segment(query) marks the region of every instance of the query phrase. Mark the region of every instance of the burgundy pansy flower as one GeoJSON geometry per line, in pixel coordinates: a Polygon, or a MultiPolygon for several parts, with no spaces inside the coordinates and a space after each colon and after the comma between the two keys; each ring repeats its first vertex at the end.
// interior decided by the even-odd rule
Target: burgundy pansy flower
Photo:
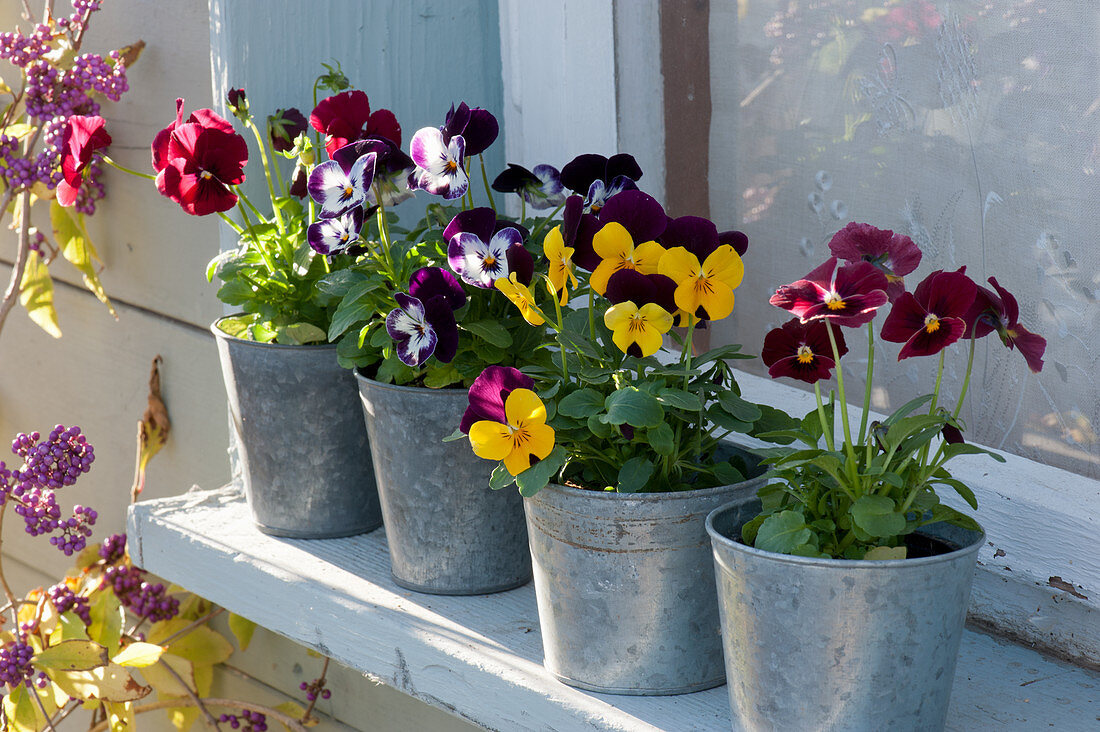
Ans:
{"type": "Polygon", "coordinates": [[[474,381],[469,390],[469,405],[461,419],[459,429],[467,434],[474,423],[485,420],[507,423],[507,419],[504,406],[508,396],[516,389],[535,390],[533,379],[514,368],[490,365],[474,381]]]}
{"type": "Polygon", "coordinates": [[[996,292],[978,285],[974,302],[964,318],[967,324],[964,336],[979,338],[996,331],[1004,344],[1010,349],[1018,348],[1025,359],[1030,370],[1035,373],[1039,373],[1044,365],[1043,358],[1046,346],[1046,339],[1030,331],[1019,324],[1019,308],[1016,298],[1001,286],[993,276],[987,279],[996,292]]]}
{"type": "Polygon", "coordinates": [[[237,204],[237,195],[229,188],[245,181],[243,169],[247,161],[248,151],[244,139],[233,131],[230,124],[209,110],[200,110],[193,114],[188,122],[182,122],[182,100],[177,100],[177,121],[159,133],[153,143],[154,166],[160,165],[156,180],[157,189],[164,195],[179,204],[187,213],[200,216],[228,210],[237,204]]]}
{"type": "Polygon", "coordinates": [[[343,253],[355,246],[358,241],[364,218],[364,213],[361,207],[357,206],[337,216],[330,218],[325,218],[311,224],[307,228],[307,240],[312,249],[323,255],[333,255],[343,253]]]}
{"type": "Polygon", "coordinates": [[[533,172],[517,164],[509,164],[507,169],[501,172],[492,183],[492,189],[506,193],[515,193],[523,198],[533,208],[541,210],[561,205],[565,200],[564,188],[560,180],[560,172],[551,165],[544,164],[535,166],[533,172]]]}
{"type": "Polygon", "coordinates": [[[59,205],[67,207],[72,206],[76,201],[84,176],[84,172],[91,161],[94,151],[108,146],[113,141],[104,128],[105,120],[99,116],[87,116],[73,115],[68,118],[63,132],[61,148],[61,167],[63,178],[56,186],[56,195],[59,205]]]}
{"type": "Polygon", "coordinates": [[[229,110],[235,115],[247,115],[249,107],[245,90],[242,88],[232,88],[228,91],[226,99],[229,110]]]}
{"type": "Polygon", "coordinates": [[[446,117],[445,123],[440,129],[444,143],[448,145],[453,137],[460,136],[464,139],[465,154],[472,156],[480,154],[493,144],[499,133],[498,123],[494,115],[482,108],[472,108],[462,101],[457,108],[452,106],[446,117]]]}
{"type": "Polygon", "coordinates": [[[882,230],[865,223],[852,222],[835,234],[829,244],[832,254],[843,261],[852,262],[866,261],[874,265],[886,275],[888,283],[886,292],[892,302],[904,291],[903,278],[915,270],[921,261],[922,253],[910,237],[887,230],[882,230]]]}
{"type": "Polygon", "coordinates": [[[373,183],[367,188],[366,205],[378,205],[377,194],[381,194],[382,204],[388,208],[413,196],[414,192],[409,190],[407,182],[408,174],[416,167],[411,158],[398,147],[385,138],[371,138],[351,143],[335,152],[332,157],[346,170],[350,170],[356,160],[367,154],[374,154],[376,159],[373,183]]]}
{"type": "MultiPolygon", "coordinates": [[[[774,378],[785,376],[812,384],[831,377],[831,371],[836,365],[826,326],[822,320],[803,322],[796,318],[767,333],[760,357],[769,368],[769,375],[774,378]]],[[[848,351],[842,331],[838,329],[834,333],[839,356],[843,357],[848,351]]]]}
{"type": "Polygon", "coordinates": [[[977,286],[965,273],[964,267],[956,272],[935,271],[923,280],[912,293],[904,292],[896,299],[882,327],[881,336],[883,340],[905,344],[899,354],[898,359],[936,354],[962,336],[966,328],[965,316],[974,301],[977,286]]]}
{"type": "Polygon", "coordinates": [[[561,180],[564,186],[577,193],[585,196],[585,212],[589,212],[601,217],[602,209],[610,198],[624,191],[637,189],[636,183],[642,176],[642,171],[632,155],[621,153],[608,158],[597,154],[581,154],[563,167],[561,173],[561,180]]]}
{"type": "Polygon", "coordinates": [[[318,103],[310,117],[310,123],[313,128],[326,136],[326,149],[331,158],[333,153],[350,142],[369,137],[384,137],[400,147],[401,143],[401,129],[392,111],[384,108],[371,113],[368,96],[364,92],[357,90],[349,90],[329,97],[318,103]]]}
{"type": "Polygon", "coordinates": [[[514,272],[519,282],[529,286],[534,272],[533,258],[523,245],[525,230],[511,222],[497,220],[495,212],[486,206],[459,213],[444,230],[444,240],[448,242],[448,262],[452,270],[469,284],[486,289],[492,289],[497,278],[506,278],[514,272]]]}
{"type": "Polygon", "coordinates": [[[887,281],[884,274],[868,262],[858,262],[837,268],[837,258],[833,256],[801,280],[780,287],[770,299],[771,304],[789,311],[804,322],[819,319],[827,319],[839,325],[851,327],[862,325],[873,319],[878,308],[885,304],[888,298],[885,292],[887,281]]]}
{"type": "Polygon", "coordinates": [[[275,150],[281,152],[290,152],[294,147],[294,140],[307,129],[308,123],[303,114],[296,107],[287,109],[279,109],[272,115],[268,116],[268,126],[271,143],[275,150]]]}

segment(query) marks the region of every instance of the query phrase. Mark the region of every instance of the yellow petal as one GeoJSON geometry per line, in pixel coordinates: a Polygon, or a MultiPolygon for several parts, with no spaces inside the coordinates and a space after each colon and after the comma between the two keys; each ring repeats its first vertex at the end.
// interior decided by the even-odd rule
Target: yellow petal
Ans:
{"type": "Polygon", "coordinates": [[[673,319],[672,315],[659,305],[652,303],[647,303],[640,308],[639,312],[647,322],[661,334],[668,332],[671,328],[673,323],[673,319]]]}
{"type": "Polygon", "coordinates": [[[544,239],[543,246],[544,255],[552,262],[561,259],[561,253],[564,248],[564,242],[560,226],[556,226],[548,232],[544,239]]]}
{"type": "Polygon", "coordinates": [[[709,255],[701,267],[708,278],[718,279],[726,284],[731,290],[736,288],[742,283],[744,272],[743,261],[736,251],[730,245],[722,245],[709,255]]]}
{"type": "Polygon", "coordinates": [[[624,301],[624,302],[616,304],[607,309],[604,314],[604,320],[606,327],[615,332],[628,326],[630,321],[635,314],[639,312],[638,307],[631,301],[624,301]]]}
{"type": "Polygon", "coordinates": [[[469,438],[473,452],[479,457],[491,460],[502,460],[512,452],[513,446],[511,431],[508,426],[491,420],[483,420],[475,423],[470,427],[469,438]]]}
{"type": "Polygon", "coordinates": [[[666,251],[660,244],[654,241],[651,241],[640,244],[634,248],[633,258],[636,269],[643,274],[654,274],[658,273],[659,267],[659,262],[666,251]]]}
{"type": "Polygon", "coordinates": [[[530,457],[531,453],[521,450],[514,450],[503,458],[505,466],[511,475],[516,476],[531,467],[530,457]]]}
{"type": "Polygon", "coordinates": [[[509,424],[513,427],[528,427],[535,424],[544,424],[546,420],[546,411],[542,401],[532,390],[524,388],[517,388],[510,393],[505,402],[505,411],[509,424]]]}
{"type": "Polygon", "coordinates": [[[527,428],[528,438],[527,449],[539,459],[545,459],[553,449],[555,442],[555,430],[546,424],[533,424],[527,428]]]}
{"type": "Polygon", "coordinates": [[[629,232],[620,224],[616,222],[608,222],[593,236],[593,249],[602,259],[615,258],[630,258],[634,250],[633,240],[629,232]]]}
{"type": "Polygon", "coordinates": [[[640,331],[634,332],[634,340],[637,344],[643,357],[647,357],[652,355],[660,349],[663,343],[663,339],[661,334],[656,328],[648,327],[640,331]]]}
{"type": "MultiPolygon", "coordinates": [[[[659,274],[668,276],[679,285],[688,279],[696,276],[700,273],[701,267],[696,256],[683,247],[674,247],[663,254],[659,262],[658,269],[659,274]]],[[[679,308],[683,306],[677,301],[679,308]]]]}
{"type": "Polygon", "coordinates": [[[734,301],[732,290],[725,283],[715,279],[707,279],[699,277],[692,277],[679,284],[675,290],[674,297],[677,307],[689,314],[695,315],[700,307],[703,307],[709,320],[718,320],[726,317],[732,312],[734,301]]]}

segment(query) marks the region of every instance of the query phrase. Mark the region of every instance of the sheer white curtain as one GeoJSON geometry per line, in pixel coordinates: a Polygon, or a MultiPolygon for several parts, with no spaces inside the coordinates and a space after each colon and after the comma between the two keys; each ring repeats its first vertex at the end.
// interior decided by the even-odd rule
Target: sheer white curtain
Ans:
{"type": "MultiPolygon", "coordinates": [[[[910,235],[925,252],[921,267],[906,279],[910,288],[931,271],[962,267],[980,284],[992,275],[1019,299],[1022,324],[1047,337],[1046,366],[1040,375],[1031,374],[1019,352],[1008,352],[994,335],[980,342],[967,405],[963,412],[969,439],[1100,478],[1098,351],[1100,344],[1100,81],[1097,57],[1100,4],[1075,0],[894,1],[840,0],[716,0],[711,7],[711,69],[713,106],[710,173],[711,211],[722,226],[743,229],[750,237],[745,284],[738,290],[735,317],[716,332],[715,342],[740,342],[758,354],[764,332],[786,320],[786,313],[766,304],[776,286],[802,277],[827,257],[830,236],[850,221],[862,221],[910,235]]],[[[888,410],[933,387],[935,357],[896,362],[897,346],[877,344],[875,406],[888,410]]],[[[944,392],[952,405],[965,371],[966,348],[957,344],[948,353],[944,392]]],[[[865,370],[865,341],[852,331],[845,375],[856,390],[865,370]]]]}

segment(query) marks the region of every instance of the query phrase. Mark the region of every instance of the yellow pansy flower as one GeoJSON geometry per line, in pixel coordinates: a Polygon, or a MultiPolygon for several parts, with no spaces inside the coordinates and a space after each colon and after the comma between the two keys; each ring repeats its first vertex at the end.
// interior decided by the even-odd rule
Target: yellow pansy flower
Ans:
{"type": "Polygon", "coordinates": [[[604,295],[608,281],[612,274],[622,269],[633,269],[645,274],[654,274],[658,272],[658,264],[666,250],[656,241],[645,242],[636,246],[629,231],[618,222],[608,222],[593,236],[593,251],[603,259],[592,273],[589,281],[592,288],[599,295],[604,295]]]}
{"type": "Polygon", "coordinates": [[[648,303],[639,308],[631,301],[625,301],[609,308],[604,315],[605,325],[612,331],[613,341],[624,353],[638,357],[650,356],[660,349],[663,335],[671,329],[673,322],[673,316],[656,303],[648,303]]]}
{"type": "Polygon", "coordinates": [[[533,465],[532,458],[545,459],[553,449],[555,440],[555,431],[546,424],[546,410],[541,400],[531,389],[517,388],[510,393],[505,402],[506,424],[490,420],[479,421],[470,426],[469,437],[473,451],[480,458],[492,460],[503,460],[506,468],[514,477],[533,465]]]}
{"type": "Polygon", "coordinates": [[[578,281],[573,271],[572,256],[575,250],[571,246],[566,248],[560,226],[556,226],[544,237],[543,248],[544,254],[549,261],[548,276],[555,293],[561,305],[565,305],[568,301],[568,288],[570,284],[575,289],[578,285],[578,281]]]}
{"type": "Polygon", "coordinates": [[[670,277],[678,284],[674,295],[677,308],[704,320],[719,320],[731,314],[734,304],[733,290],[739,286],[743,278],[744,268],[741,258],[730,245],[721,245],[710,254],[701,265],[696,255],[681,246],[670,249],[660,258],[658,270],[660,274],[670,277]]]}
{"type": "Polygon", "coordinates": [[[524,319],[530,324],[535,326],[542,325],[545,321],[537,308],[533,295],[527,286],[517,281],[517,274],[511,273],[508,278],[497,278],[494,282],[494,286],[516,305],[524,319]]]}

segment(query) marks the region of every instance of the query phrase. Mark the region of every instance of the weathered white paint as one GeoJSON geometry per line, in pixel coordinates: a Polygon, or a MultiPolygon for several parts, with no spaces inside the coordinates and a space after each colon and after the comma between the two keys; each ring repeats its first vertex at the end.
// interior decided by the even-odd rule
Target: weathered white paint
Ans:
{"type": "MultiPolygon", "coordinates": [[[[492,596],[446,597],[423,595],[397,588],[390,577],[384,530],[345,539],[314,541],[276,539],[257,532],[239,492],[230,487],[139,504],[130,514],[131,549],[136,562],[284,635],[380,679],[414,697],[489,729],[598,730],[729,730],[727,692],[724,687],[677,697],[630,697],[592,694],[561,685],[544,670],[533,588],[529,586],[492,596]]],[[[1100,675],[1046,659],[1033,651],[969,631],[963,643],[948,725],[948,730],[1001,729],[1029,730],[1045,724],[1070,729],[1100,716],[1100,675]]]]}
{"type": "Polygon", "coordinates": [[[641,187],[659,201],[666,202],[664,103],[663,90],[664,79],[661,68],[660,21],[660,3],[656,0],[614,0],[614,32],[617,130],[619,151],[633,154],[644,173],[641,187]]]}

